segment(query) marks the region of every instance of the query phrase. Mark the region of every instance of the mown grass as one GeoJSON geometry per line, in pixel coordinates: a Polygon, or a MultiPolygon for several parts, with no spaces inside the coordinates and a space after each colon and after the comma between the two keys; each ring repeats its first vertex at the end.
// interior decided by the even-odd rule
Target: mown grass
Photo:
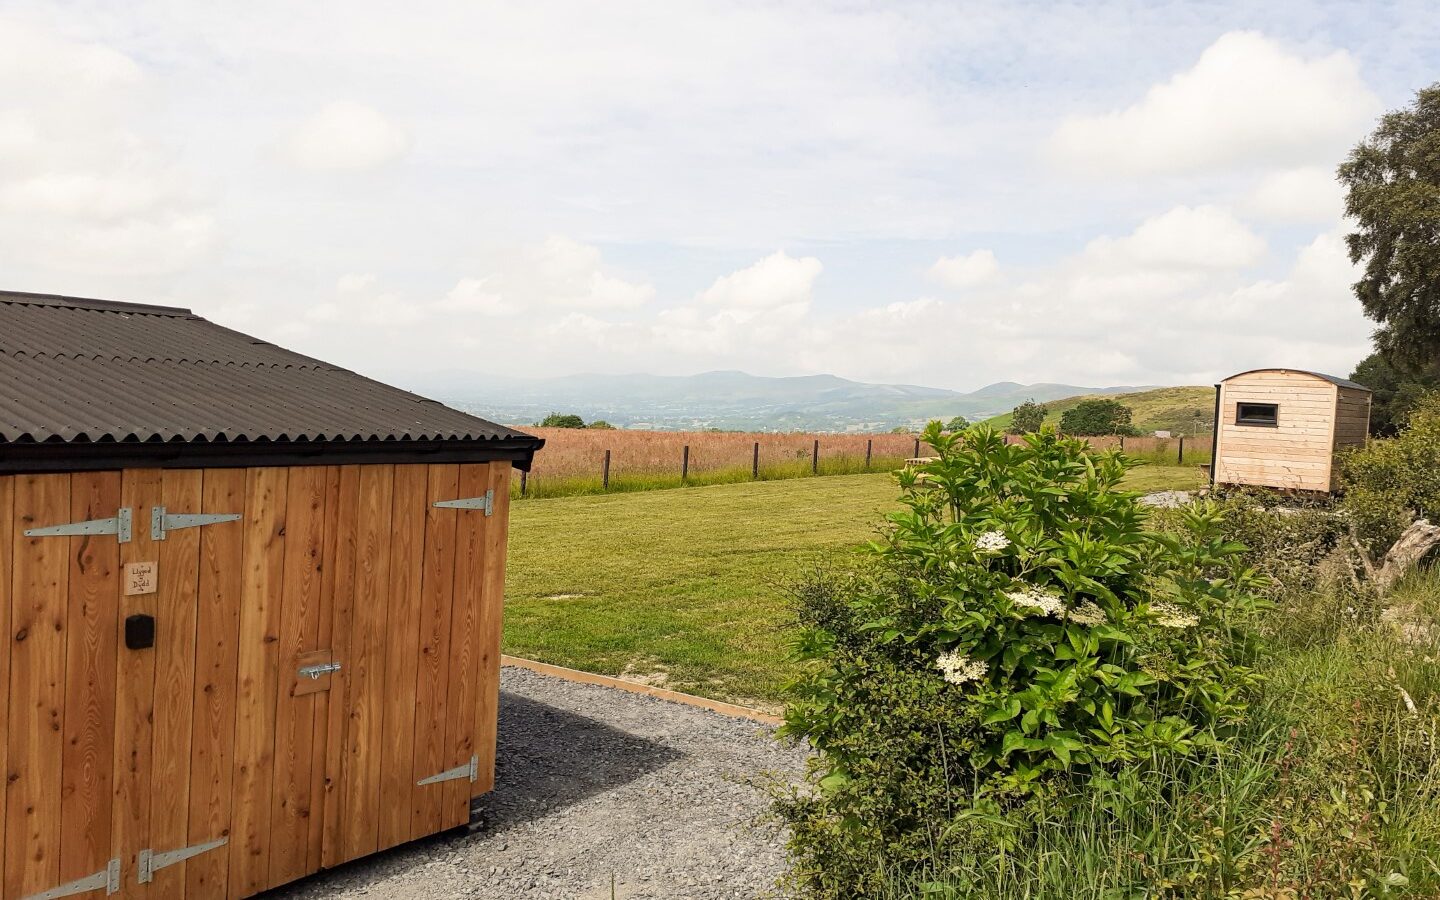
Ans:
{"type": "MultiPolygon", "coordinates": [[[[806,567],[858,550],[873,536],[885,512],[897,508],[898,487],[889,473],[751,482],[680,489],[527,500],[512,504],[504,641],[506,653],[608,675],[664,673],[669,687],[716,698],[765,706],[776,704],[793,669],[787,653],[791,619],[784,587],[806,567]]],[[[1199,487],[1199,470],[1144,466],[1129,474],[1126,486],[1144,491],[1199,487]]]]}
{"type": "Polygon", "coordinates": [[[895,879],[890,897],[982,897],[1003,900],[1156,897],[1237,898],[1440,897],[1440,629],[1436,629],[1440,574],[1432,570],[1412,576],[1388,602],[1419,611],[1430,626],[1405,637],[1354,607],[1332,634],[1273,644],[1263,665],[1266,686],[1241,732],[1226,746],[1162,765],[1136,767],[1110,783],[1094,784],[1080,795],[1028,807],[1024,812],[996,825],[986,840],[942,854],[931,871],[895,879]]]}

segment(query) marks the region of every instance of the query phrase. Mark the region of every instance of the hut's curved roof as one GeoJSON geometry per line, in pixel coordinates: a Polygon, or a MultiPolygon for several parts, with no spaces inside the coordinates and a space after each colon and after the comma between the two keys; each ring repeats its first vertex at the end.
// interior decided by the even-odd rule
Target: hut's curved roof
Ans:
{"type": "Polygon", "coordinates": [[[1228,382],[1240,377],[1261,372],[1289,372],[1308,376],[1332,383],[1340,387],[1372,392],[1370,388],[1356,382],[1323,373],[1286,367],[1264,367],[1245,371],[1229,376],[1221,381],[1228,382]]]}

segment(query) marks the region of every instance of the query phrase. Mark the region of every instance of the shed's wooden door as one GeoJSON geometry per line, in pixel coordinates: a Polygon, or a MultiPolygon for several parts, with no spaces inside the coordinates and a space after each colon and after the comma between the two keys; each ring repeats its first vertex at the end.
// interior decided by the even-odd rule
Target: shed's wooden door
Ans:
{"type": "Polygon", "coordinates": [[[498,686],[500,607],[503,584],[495,575],[504,553],[504,497],[509,491],[509,463],[346,467],[339,475],[335,546],[326,548],[334,563],[332,647],[343,667],[330,698],[323,865],[333,865],[468,822],[471,795],[490,786],[493,768],[494,715],[498,686]],[[493,514],[435,503],[483,497],[488,492],[500,499],[493,514]]]}
{"type": "MultiPolygon", "coordinates": [[[[206,678],[197,691],[197,627],[212,628],[213,610],[200,603],[198,594],[213,566],[202,565],[200,529],[177,529],[160,540],[152,536],[151,509],[193,514],[202,510],[202,473],[135,471],[0,477],[0,622],[6,623],[0,681],[6,687],[1,745],[6,782],[3,798],[3,896],[9,898],[40,896],[184,896],[187,868],[174,852],[212,843],[211,860],[223,860],[230,820],[215,814],[215,785],[198,784],[208,775],[216,741],[194,728],[197,712],[216,719],[208,700],[216,681],[206,678]],[[131,565],[151,577],[131,584],[126,571],[131,565]],[[123,510],[129,510],[128,534],[121,540],[123,510]],[[153,640],[145,639],[145,622],[154,622],[153,640]],[[127,619],[138,625],[127,641],[127,619]]],[[[220,642],[232,646],[237,636],[231,631],[220,642]]],[[[238,604],[238,597],[226,592],[223,603],[238,604]]],[[[234,682],[233,666],[220,681],[234,682]]]]}

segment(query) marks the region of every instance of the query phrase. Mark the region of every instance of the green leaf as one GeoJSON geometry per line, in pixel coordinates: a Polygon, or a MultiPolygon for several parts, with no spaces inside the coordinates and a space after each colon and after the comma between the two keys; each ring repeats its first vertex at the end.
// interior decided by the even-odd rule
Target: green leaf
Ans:
{"type": "Polygon", "coordinates": [[[820,779],[819,784],[820,789],[828,794],[833,794],[844,788],[850,782],[850,777],[844,773],[838,772],[833,772],[820,779]]]}
{"type": "Polygon", "coordinates": [[[994,709],[983,718],[983,724],[988,725],[1010,720],[1020,714],[1021,708],[1021,703],[1018,697],[1010,696],[1000,706],[994,709]]]}

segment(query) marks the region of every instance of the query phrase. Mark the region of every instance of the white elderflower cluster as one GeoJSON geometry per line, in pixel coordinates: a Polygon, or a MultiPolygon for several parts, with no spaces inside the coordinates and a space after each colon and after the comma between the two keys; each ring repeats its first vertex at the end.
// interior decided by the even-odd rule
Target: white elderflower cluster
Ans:
{"type": "Polygon", "coordinates": [[[980,535],[975,542],[975,548],[980,551],[989,552],[999,552],[1009,546],[1011,542],[1001,530],[991,530],[980,535]]]}
{"type": "Polygon", "coordinates": [[[1152,605],[1151,610],[1157,617],[1157,624],[1162,627],[1179,629],[1193,627],[1198,624],[1198,618],[1172,603],[1162,601],[1152,605]]]}
{"type": "Polygon", "coordinates": [[[1042,614],[1058,618],[1063,610],[1063,601],[1059,596],[1036,587],[1027,586],[1022,590],[1006,592],[1004,596],[1017,606],[1037,611],[1042,614]]]}
{"type": "Polygon", "coordinates": [[[962,684],[981,679],[988,671],[988,666],[985,662],[973,659],[957,651],[946,651],[937,658],[936,665],[945,681],[954,684],[962,684]]]}
{"type": "Polygon", "coordinates": [[[1105,611],[1091,600],[1084,600],[1069,612],[1069,620],[1078,624],[1089,626],[1099,625],[1105,623],[1107,619],[1105,611]]]}

